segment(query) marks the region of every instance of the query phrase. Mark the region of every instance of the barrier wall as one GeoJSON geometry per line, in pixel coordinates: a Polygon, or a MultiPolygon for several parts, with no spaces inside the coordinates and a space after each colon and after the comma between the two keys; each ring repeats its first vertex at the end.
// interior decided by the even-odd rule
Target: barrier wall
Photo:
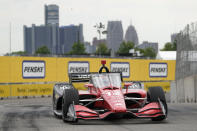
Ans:
{"type": "Polygon", "coordinates": [[[98,72],[101,66],[101,60],[106,60],[106,66],[111,70],[109,71],[118,72],[122,71],[124,81],[143,81],[146,89],[151,86],[157,84],[155,85],[160,85],[163,83],[163,88],[169,91],[169,81],[175,80],[175,61],[157,60],[148,60],[136,59],[138,60],[131,59],[109,58],[88,58],[50,57],[26,57],[2,56],[0,59],[0,97],[14,96],[49,95],[53,92],[52,91],[53,83],[58,82],[69,82],[68,73],[87,72],[98,72]],[[148,83],[154,81],[152,84],[148,83]],[[36,84],[40,82],[42,84],[36,84]],[[162,81],[167,81],[165,82],[161,82],[162,81]]]}
{"type": "Polygon", "coordinates": [[[197,75],[193,75],[193,76],[186,77],[182,79],[176,80],[176,82],[174,82],[174,86],[172,86],[172,88],[173,92],[171,94],[172,98],[173,98],[171,102],[186,103],[192,103],[197,102],[197,75]]]}

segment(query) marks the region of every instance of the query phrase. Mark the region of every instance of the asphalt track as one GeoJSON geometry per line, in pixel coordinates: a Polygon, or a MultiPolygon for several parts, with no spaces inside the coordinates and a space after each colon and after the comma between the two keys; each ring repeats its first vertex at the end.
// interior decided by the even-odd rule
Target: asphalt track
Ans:
{"type": "Polygon", "coordinates": [[[102,120],[93,120],[85,121],[81,120],[76,124],[65,123],[60,119],[58,119],[53,116],[51,104],[51,98],[32,98],[30,99],[16,99],[0,100],[0,131],[197,131],[197,104],[168,104],[169,108],[169,112],[168,119],[162,122],[152,122],[151,120],[133,119],[122,119],[106,121],[102,120]]]}

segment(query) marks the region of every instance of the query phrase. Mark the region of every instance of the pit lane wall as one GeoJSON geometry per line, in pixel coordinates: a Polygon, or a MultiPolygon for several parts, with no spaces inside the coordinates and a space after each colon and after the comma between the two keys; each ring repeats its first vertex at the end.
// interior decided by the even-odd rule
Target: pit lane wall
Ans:
{"type": "MultiPolygon", "coordinates": [[[[106,66],[111,70],[109,71],[118,72],[122,71],[123,79],[125,81],[143,81],[145,89],[147,89],[151,86],[162,86],[165,91],[169,93],[170,87],[170,82],[168,81],[173,81],[175,78],[175,61],[157,60],[128,59],[112,58],[88,58],[66,57],[30,57],[0,56],[0,97],[19,96],[32,96],[51,95],[54,83],[59,82],[69,82],[68,73],[87,72],[98,72],[101,66],[101,60],[106,60],[106,66]]],[[[82,89],[86,89],[82,86],[78,84],[77,88],[82,89]]]]}

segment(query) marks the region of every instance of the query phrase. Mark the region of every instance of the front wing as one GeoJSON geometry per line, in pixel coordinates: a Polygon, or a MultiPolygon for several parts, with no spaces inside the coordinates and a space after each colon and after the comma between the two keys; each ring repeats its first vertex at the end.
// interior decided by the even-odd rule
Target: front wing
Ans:
{"type": "Polygon", "coordinates": [[[125,116],[130,116],[131,118],[135,117],[136,118],[154,118],[162,116],[165,116],[165,114],[161,107],[160,103],[158,102],[153,102],[146,105],[142,108],[137,110],[137,112],[135,111],[134,113],[132,110],[128,110],[125,112],[116,112],[108,111],[102,114],[97,113],[97,112],[90,109],[84,106],[80,105],[75,105],[74,107],[76,116],[74,116],[78,119],[104,119],[109,117],[112,116],[120,115],[125,116]]]}

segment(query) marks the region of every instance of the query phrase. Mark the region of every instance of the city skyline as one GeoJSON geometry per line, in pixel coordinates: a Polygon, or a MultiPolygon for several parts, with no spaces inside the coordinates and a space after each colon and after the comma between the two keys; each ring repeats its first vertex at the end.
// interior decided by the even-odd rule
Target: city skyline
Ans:
{"type": "Polygon", "coordinates": [[[10,34],[10,21],[12,32],[11,36],[12,38],[12,51],[16,51],[23,50],[23,25],[29,26],[33,24],[39,25],[44,24],[44,11],[43,6],[46,4],[57,4],[60,8],[60,14],[59,19],[60,25],[70,25],[72,24],[77,25],[81,22],[84,26],[84,35],[85,41],[91,41],[94,36],[98,37],[98,35],[94,27],[93,27],[96,23],[101,22],[107,26],[107,22],[110,21],[118,20],[122,21],[124,33],[125,33],[128,26],[132,23],[135,27],[138,33],[139,43],[142,43],[142,41],[147,41],[158,42],[160,48],[163,47],[164,43],[169,42],[171,34],[178,32],[184,28],[188,24],[197,20],[197,16],[195,16],[197,1],[193,0],[185,0],[181,1],[177,0],[148,0],[150,1],[142,0],[115,0],[117,1],[109,0],[103,0],[99,1],[93,0],[85,0],[81,2],[75,0],[71,1],[51,0],[31,0],[27,1],[21,0],[17,1],[13,0],[0,0],[0,6],[1,10],[0,16],[2,19],[0,26],[0,37],[1,35],[0,43],[1,47],[5,47],[0,50],[0,55],[4,54],[9,52],[10,34]]]}

